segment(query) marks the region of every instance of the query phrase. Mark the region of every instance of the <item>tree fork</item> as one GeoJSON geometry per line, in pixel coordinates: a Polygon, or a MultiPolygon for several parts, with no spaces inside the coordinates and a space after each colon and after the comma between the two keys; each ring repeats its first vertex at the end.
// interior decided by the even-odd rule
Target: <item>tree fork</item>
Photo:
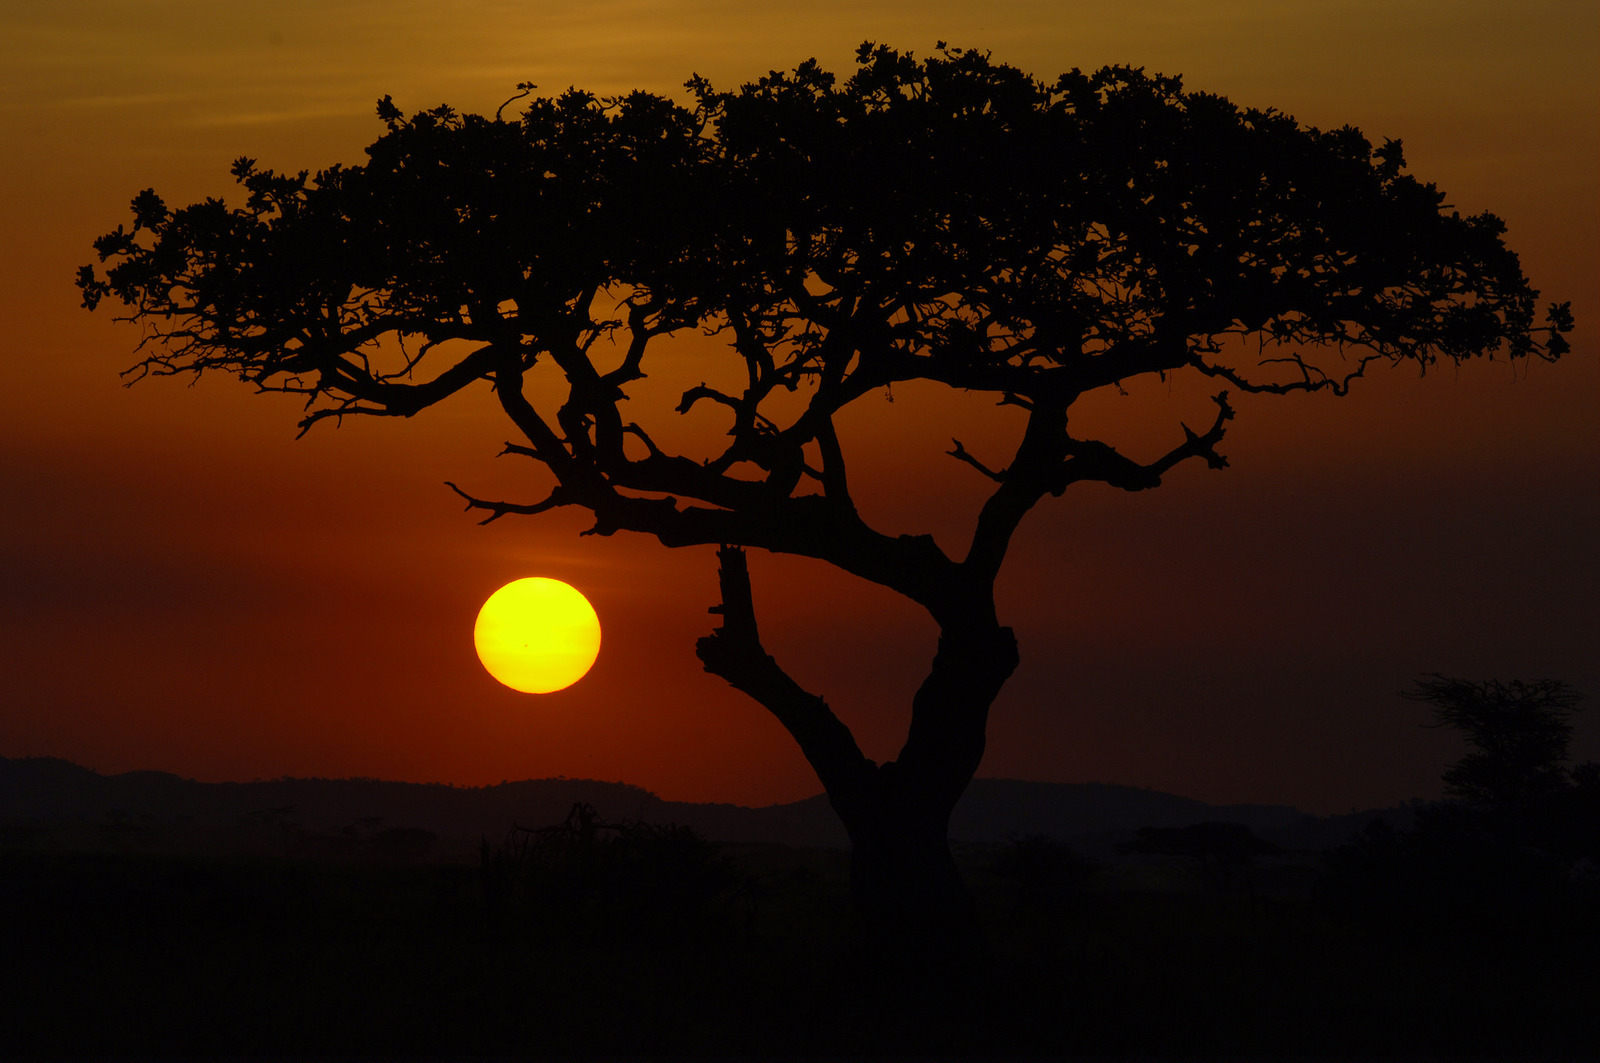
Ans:
{"type": "Polygon", "coordinates": [[[852,895],[881,956],[926,956],[930,948],[955,960],[983,952],[983,939],[975,905],[949,849],[948,824],[954,808],[982,759],[987,709],[1019,662],[1012,630],[995,624],[944,633],[929,675],[914,697],[912,729],[900,760],[878,767],[861,753],[850,733],[821,698],[799,687],[761,646],[746,556],[742,548],[724,545],[718,551],[722,603],[711,608],[724,623],[697,643],[696,651],[707,671],[721,677],[765,706],[791,732],[817,774],[850,839],[852,895]]]}

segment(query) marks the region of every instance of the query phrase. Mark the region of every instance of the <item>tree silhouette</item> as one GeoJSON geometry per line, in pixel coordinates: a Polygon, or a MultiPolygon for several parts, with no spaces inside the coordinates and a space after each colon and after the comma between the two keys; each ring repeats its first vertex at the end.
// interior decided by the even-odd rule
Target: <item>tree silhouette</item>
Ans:
{"type": "Polygon", "coordinates": [[[1431,705],[1437,727],[1451,727],[1461,733],[1473,750],[1445,770],[1442,777],[1447,798],[1460,807],[1430,813],[1435,819],[1448,815],[1480,832],[1497,832],[1523,847],[1530,846],[1554,854],[1561,863],[1600,860],[1600,765],[1590,762],[1568,767],[1568,748],[1574,728],[1569,718],[1580,710],[1584,695],[1562,680],[1468,680],[1435,674],[1421,679],[1402,696],[1431,705]]]}
{"type": "Polygon", "coordinates": [[[1420,680],[1402,696],[1432,705],[1436,726],[1455,728],[1475,750],[1446,770],[1442,777],[1448,796],[1490,808],[1516,810],[1558,794],[1568,786],[1567,751],[1573,728],[1567,717],[1577,710],[1582,695],[1560,680],[1473,681],[1436,674],[1420,680]]]}
{"type": "Polygon", "coordinates": [[[1561,680],[1469,680],[1435,674],[1421,679],[1402,696],[1431,705],[1436,725],[1459,730],[1474,751],[1443,771],[1446,800],[1415,806],[1412,826],[1398,830],[1381,820],[1369,824],[1363,834],[1326,854],[1318,891],[1332,906],[1401,939],[1470,953],[1535,956],[1559,969],[1591,962],[1600,931],[1596,901],[1600,899],[1600,765],[1590,762],[1567,768],[1568,746],[1573,729],[1568,717],[1579,710],[1583,695],[1561,680]]]}
{"type": "Polygon", "coordinates": [[[1146,375],[1192,374],[1244,393],[1344,392],[1375,362],[1428,367],[1441,358],[1560,356],[1571,313],[1552,305],[1546,321],[1495,216],[1450,213],[1437,189],[1406,174],[1399,142],[1373,147],[1354,128],[1322,131],[1122,66],[1042,82],[976,51],[940,47],[927,59],[863,44],[855,74],[841,83],[812,61],[725,93],[694,77],[689,108],[643,91],[605,100],[577,90],[530,101],[519,121],[434,109],[406,117],[386,96],[377,110],[386,127],[364,165],[282,175],[241,157],[232,172],[247,194],[241,207],[213,199],[173,211],[151,190],[133,200],[134,223],[95,242],[106,272],[85,265],[78,279],[88,308],[113,295],[147,331],[135,376],[231,372],[258,389],[305,395],[303,430],[326,418],[411,415],[483,380],[521,438],[504,449],[545,466],[552,486],[538,501],[486,500],[450,484],[489,519],[579,505],[594,514],[592,533],[642,532],[671,547],[719,543],[722,626],[696,645],[705,669],[752,696],[789,729],[852,838],[855,898],[871,925],[948,941],[970,938],[976,918],[946,845],[947,819],[983,756],[987,709],[1018,663],[1015,638],[998,618],[992,589],[1013,532],[1035,503],[1083,481],[1142,491],[1189,458],[1224,467],[1218,446],[1235,411],[1221,390],[1209,425],[1175,427],[1170,450],[1138,458],[1072,431],[1068,414],[1079,397],[1146,375]],[[927,610],[941,632],[931,670],[913,698],[908,736],[895,762],[872,763],[822,698],[795,683],[760,643],[743,547],[809,556],[901,593],[927,610]],[[954,443],[948,454],[991,485],[966,551],[947,553],[928,535],[887,535],[858,514],[836,418],[849,404],[908,380],[990,395],[1021,423],[1014,452],[1001,464],[954,443]],[[731,376],[683,392],[678,413],[719,416],[727,444],[705,454],[675,453],[629,416],[625,388],[646,379],[646,355],[682,330],[701,330],[724,341],[731,376]]]}

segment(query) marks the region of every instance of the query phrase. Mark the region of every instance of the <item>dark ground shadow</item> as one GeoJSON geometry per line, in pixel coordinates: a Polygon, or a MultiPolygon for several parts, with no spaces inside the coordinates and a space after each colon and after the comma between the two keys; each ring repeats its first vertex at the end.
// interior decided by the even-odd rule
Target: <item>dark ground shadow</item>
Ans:
{"type": "Polygon", "coordinates": [[[566,823],[486,845],[478,864],[380,858],[259,857],[65,851],[15,845],[0,854],[0,1051],[9,1058],[680,1058],[797,1059],[980,1058],[1586,1058],[1599,1043],[1595,884],[1573,883],[1570,904],[1404,934],[1379,905],[1328,904],[1312,891],[1315,856],[1273,857],[1250,891],[1220,888],[1182,858],[1097,866],[1041,838],[962,853],[993,943],[989,960],[960,968],[922,969],[864,955],[853,935],[845,854],[774,846],[712,846],[680,828],[585,821],[578,809],[566,823]]]}

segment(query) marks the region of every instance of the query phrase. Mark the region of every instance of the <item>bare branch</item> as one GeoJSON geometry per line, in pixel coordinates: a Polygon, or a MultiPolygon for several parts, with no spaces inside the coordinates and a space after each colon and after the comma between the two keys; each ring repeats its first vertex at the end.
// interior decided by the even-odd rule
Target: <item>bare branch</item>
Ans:
{"type": "Polygon", "coordinates": [[[1219,409],[1213,424],[1204,435],[1197,435],[1186,425],[1179,424],[1186,436],[1186,443],[1147,467],[1158,476],[1182,461],[1192,457],[1202,457],[1210,468],[1219,469],[1228,467],[1228,461],[1214,449],[1225,435],[1225,424],[1236,415],[1227,400],[1227,391],[1212,397],[1219,409]]]}
{"type": "Polygon", "coordinates": [[[947,453],[951,456],[972,466],[989,479],[1002,484],[1006,477],[1006,470],[992,470],[968,452],[960,441],[956,439],[951,439],[955,448],[947,453]]]}
{"type": "Polygon", "coordinates": [[[343,417],[347,415],[386,416],[404,416],[401,412],[383,407],[361,406],[354,400],[347,400],[336,406],[317,409],[299,421],[296,438],[303,437],[315,423],[330,418],[334,420],[336,426],[342,423],[343,417]]]}
{"type": "Polygon", "coordinates": [[[539,503],[523,504],[479,499],[460,488],[453,482],[446,481],[446,485],[468,502],[465,510],[489,510],[491,515],[478,523],[485,526],[509,514],[526,515],[537,514],[565,505],[576,504],[574,500],[564,497],[564,493],[560,487],[555,488],[548,497],[539,503]]]}
{"type": "Polygon", "coordinates": [[[651,457],[662,459],[669,457],[659,449],[643,428],[636,423],[630,422],[622,428],[623,432],[634,436],[642,441],[651,457]]]}
{"type": "MultiPolygon", "coordinates": [[[[1283,395],[1298,392],[1309,393],[1327,391],[1339,396],[1346,395],[1354,381],[1363,378],[1368,367],[1375,362],[1395,363],[1402,360],[1399,354],[1384,352],[1364,354],[1355,363],[1355,367],[1342,375],[1333,375],[1321,367],[1308,363],[1300,353],[1274,358],[1261,358],[1259,365],[1284,364],[1294,366],[1300,376],[1299,380],[1283,382],[1263,382],[1250,380],[1240,370],[1194,357],[1189,364],[1205,375],[1224,380],[1245,393],[1283,395]]],[[[1419,355],[1416,362],[1425,369],[1426,359],[1419,355]]]]}
{"type": "Polygon", "coordinates": [[[686,413],[702,398],[711,400],[738,412],[741,407],[740,401],[703,383],[684,392],[675,411],[681,414],[686,413]]]}

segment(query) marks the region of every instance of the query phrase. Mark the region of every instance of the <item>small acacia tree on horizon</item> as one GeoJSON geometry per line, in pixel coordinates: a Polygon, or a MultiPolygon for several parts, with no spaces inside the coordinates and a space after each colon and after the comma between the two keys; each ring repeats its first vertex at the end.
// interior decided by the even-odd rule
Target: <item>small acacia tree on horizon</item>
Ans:
{"type": "Polygon", "coordinates": [[[1573,730],[1569,717],[1579,710],[1583,695],[1561,680],[1469,680],[1435,673],[1419,679],[1402,697],[1431,705],[1435,727],[1448,727],[1460,732],[1473,751],[1446,769],[1442,777],[1447,797],[1481,808],[1515,812],[1535,808],[1564,793],[1573,784],[1573,772],[1565,766],[1573,730]]]}
{"type": "Polygon", "coordinates": [[[1572,320],[1564,304],[1536,323],[1536,299],[1493,214],[1459,217],[1434,187],[1407,175],[1398,141],[1375,148],[1352,128],[1324,132],[1123,66],[1041,82],[980,52],[940,47],[927,59],[863,44],[854,75],[841,83],[812,61],[725,93],[694,77],[689,107],[643,91],[605,100],[576,90],[530,101],[519,121],[434,109],[407,117],[386,97],[378,106],[385,128],[364,165],[282,175],[240,158],[232,173],[248,194],[241,207],[213,199],[173,211],[151,190],[133,200],[134,223],[95,242],[106,273],[86,265],[78,276],[86,307],[115,296],[148,331],[135,375],[228,372],[259,389],[305,395],[303,430],[328,417],[409,416],[483,380],[520,437],[505,448],[548,469],[549,492],[534,502],[485,499],[451,485],[489,519],[578,505],[594,514],[592,533],[642,532],[669,546],[719,544],[722,626],[696,644],[704,667],[767,707],[797,741],[850,835],[856,904],[873,926],[949,940],[972,934],[976,918],[947,846],[948,818],[983,757],[988,708],[1018,663],[1015,638],[996,613],[993,588],[1013,532],[1035,504],[1085,480],[1140,491],[1189,458],[1220,469],[1230,393],[1345,392],[1373,363],[1427,365],[1479,356],[1558,358],[1572,320]],[[912,699],[908,737],[893,763],[871,762],[822,697],[801,688],[761,646],[742,548],[749,547],[816,558],[904,595],[927,610],[941,633],[931,670],[912,699]],[[945,553],[929,535],[886,535],[859,515],[835,418],[854,401],[910,380],[991,396],[1023,421],[1008,461],[953,446],[950,455],[991,485],[965,552],[945,553]],[[686,329],[721,338],[739,383],[689,388],[676,410],[720,411],[726,445],[701,455],[669,452],[658,428],[629,418],[626,389],[645,379],[653,344],[686,329]],[[1215,416],[1198,430],[1176,425],[1166,452],[1134,456],[1069,430],[1075,401],[1145,375],[1214,380],[1215,416]]]}

